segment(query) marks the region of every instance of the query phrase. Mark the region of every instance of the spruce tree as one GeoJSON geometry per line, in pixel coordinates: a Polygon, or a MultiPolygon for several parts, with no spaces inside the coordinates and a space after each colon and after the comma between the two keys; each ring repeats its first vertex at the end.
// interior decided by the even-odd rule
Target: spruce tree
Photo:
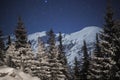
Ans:
{"type": "Polygon", "coordinates": [[[64,47],[62,43],[62,35],[60,31],[58,39],[59,43],[58,48],[59,46],[59,53],[61,54],[57,55],[60,57],[58,57],[61,62],[63,65],[67,65],[67,61],[66,56],[64,51],[64,47]]]}
{"type": "MultiPolygon", "coordinates": [[[[8,48],[7,51],[6,58],[7,56],[7,62],[10,58],[10,60],[13,64],[14,62],[14,66],[10,66],[15,68],[18,69],[19,69],[23,71],[32,75],[32,71],[30,65],[31,67],[34,63],[34,54],[33,53],[30,45],[27,41],[27,37],[23,22],[22,21],[20,17],[18,19],[18,25],[16,31],[15,29],[16,42],[15,43],[11,42],[8,43],[11,43],[8,48]]],[[[10,65],[12,65],[11,62],[10,65]]]]}
{"type": "Polygon", "coordinates": [[[82,46],[83,54],[83,62],[82,67],[80,72],[80,76],[81,80],[87,80],[88,73],[89,65],[89,57],[87,49],[86,41],[84,39],[83,44],[83,48],[82,46]]]}
{"type": "Polygon", "coordinates": [[[58,60],[60,60],[61,63],[65,69],[63,71],[64,75],[66,75],[66,76],[69,80],[70,76],[68,70],[67,58],[66,57],[63,44],[62,41],[62,35],[60,31],[58,39],[59,43],[58,48],[59,49],[58,60]]]}
{"type": "Polygon", "coordinates": [[[35,58],[30,44],[27,44],[25,48],[23,47],[20,48],[22,49],[18,52],[21,52],[21,62],[20,60],[21,70],[22,68],[23,66],[23,71],[32,75],[32,68],[30,66],[34,65],[35,60],[33,59],[35,58]]]}
{"type": "Polygon", "coordinates": [[[113,51],[113,45],[112,47],[113,43],[113,29],[112,29],[114,25],[113,14],[113,12],[110,4],[110,0],[108,0],[109,2],[108,3],[107,10],[105,18],[105,22],[106,22],[104,26],[103,30],[100,34],[101,43],[100,41],[101,52],[102,58],[101,57],[102,63],[102,68],[100,68],[102,71],[102,75],[105,77],[100,77],[101,79],[106,80],[106,79],[113,80],[115,76],[114,70],[112,70],[116,67],[114,67],[116,63],[114,60],[114,57],[115,55],[113,51]]]}
{"type": "Polygon", "coordinates": [[[16,68],[16,65],[13,60],[15,58],[16,52],[15,43],[12,43],[8,45],[8,49],[6,50],[5,61],[7,66],[11,67],[16,68]]]}
{"type": "Polygon", "coordinates": [[[56,57],[56,51],[55,53],[56,48],[55,43],[55,35],[52,29],[48,32],[49,40],[48,38],[49,50],[50,55],[49,53],[49,58],[53,59],[54,58],[56,57]]]}
{"type": "Polygon", "coordinates": [[[59,51],[55,44],[55,36],[53,30],[51,29],[48,34],[49,38],[49,42],[48,40],[49,45],[49,49],[48,60],[50,68],[50,70],[49,70],[51,75],[50,78],[50,80],[66,80],[64,79],[68,80],[67,79],[63,72],[61,72],[65,69],[61,63],[59,59],[58,61],[58,57],[59,51]]]}
{"type": "Polygon", "coordinates": [[[25,47],[25,45],[27,42],[27,38],[26,31],[24,26],[24,22],[23,24],[21,17],[18,18],[17,29],[15,30],[16,42],[16,46],[17,48],[21,47],[25,47]]]}
{"type": "Polygon", "coordinates": [[[41,61],[39,62],[44,62],[45,58],[46,60],[46,54],[47,56],[46,51],[44,44],[40,38],[38,38],[38,51],[36,55],[37,60],[41,61]]]}
{"type": "Polygon", "coordinates": [[[74,80],[80,80],[81,79],[80,76],[80,63],[77,58],[78,57],[75,57],[74,62],[74,66],[73,71],[74,69],[74,80]]]}
{"type": "Polygon", "coordinates": [[[7,55],[6,53],[7,57],[7,62],[10,58],[10,60],[12,64],[9,65],[13,65],[10,67],[13,67],[17,69],[19,69],[27,73],[32,74],[31,67],[29,66],[32,66],[34,62],[34,56],[31,48],[29,44],[26,44],[26,47],[21,47],[18,49],[16,48],[16,44],[14,43],[12,43],[9,47],[7,51],[7,55]]]}
{"type": "Polygon", "coordinates": [[[120,65],[119,67],[119,53],[120,47],[119,49],[120,44],[118,43],[120,43],[119,36],[120,35],[119,22],[118,23],[114,23],[117,22],[113,20],[113,12],[110,2],[110,0],[108,0],[107,10],[105,18],[105,22],[106,22],[104,26],[103,30],[100,34],[100,40],[101,40],[99,44],[100,48],[101,46],[101,51],[99,52],[100,51],[96,51],[100,54],[99,55],[95,55],[93,58],[93,59],[96,64],[92,65],[95,66],[92,68],[95,68],[91,70],[92,73],[94,77],[93,77],[95,80],[95,75],[97,79],[104,80],[118,80],[120,79],[119,74],[120,70],[119,69],[120,65]]]}
{"type": "Polygon", "coordinates": [[[4,51],[5,47],[4,43],[3,38],[2,30],[0,30],[0,65],[2,65],[3,60],[4,62],[3,56],[4,58],[4,51]]]}
{"type": "Polygon", "coordinates": [[[8,39],[7,45],[10,45],[11,43],[11,38],[9,34],[8,39]]]}
{"type": "Polygon", "coordinates": [[[98,34],[96,34],[96,42],[94,52],[93,50],[93,55],[90,61],[89,72],[89,79],[94,80],[102,80],[104,76],[102,73],[102,67],[103,67],[102,63],[103,59],[103,54],[102,56],[101,51],[100,44],[98,34]]]}
{"type": "MultiPolygon", "coordinates": [[[[112,29],[113,29],[113,40],[112,44],[113,48],[113,52],[115,53],[114,59],[116,63],[116,65],[114,67],[118,68],[116,69],[115,70],[116,73],[115,78],[116,80],[119,79],[120,79],[120,56],[119,51],[120,53],[120,20],[117,20],[113,23],[115,24],[112,29]]],[[[114,70],[114,69],[113,68],[113,70],[114,70]]]]}
{"type": "Polygon", "coordinates": [[[45,48],[43,43],[40,39],[39,37],[38,40],[38,51],[36,55],[36,59],[34,63],[33,71],[33,75],[36,76],[37,76],[42,80],[48,80],[50,76],[50,72],[48,71],[49,69],[49,63],[47,61],[48,56],[47,56],[45,48]]]}

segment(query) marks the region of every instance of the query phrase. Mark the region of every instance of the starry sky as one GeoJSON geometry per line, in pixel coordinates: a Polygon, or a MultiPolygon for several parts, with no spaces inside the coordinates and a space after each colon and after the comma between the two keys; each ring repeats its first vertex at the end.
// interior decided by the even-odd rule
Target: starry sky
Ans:
{"type": "MultiPolygon", "coordinates": [[[[55,32],[71,33],[72,32],[78,31],[87,26],[95,26],[102,27],[104,23],[104,19],[106,8],[106,4],[107,6],[106,0],[0,0],[0,28],[2,28],[5,35],[12,34],[13,34],[15,29],[16,29],[17,24],[17,20],[18,16],[21,16],[28,34],[35,33],[33,32],[47,31],[52,28],[55,32]]],[[[114,11],[115,18],[116,18],[120,19],[120,0],[112,0],[112,4],[114,11]]]]}

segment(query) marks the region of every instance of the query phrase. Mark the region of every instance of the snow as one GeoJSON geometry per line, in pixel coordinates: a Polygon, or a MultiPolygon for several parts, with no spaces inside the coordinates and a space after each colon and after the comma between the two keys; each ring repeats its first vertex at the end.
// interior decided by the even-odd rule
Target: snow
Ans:
{"type": "Polygon", "coordinates": [[[80,41],[87,40],[89,42],[93,41],[95,39],[95,35],[97,35],[94,33],[99,33],[100,28],[99,27],[91,26],[92,27],[88,27],[84,28],[81,30],[77,32],[72,33],[69,35],[65,37],[65,39],[72,40],[80,41]],[[91,37],[90,38],[90,36],[91,36],[91,37]]]}
{"type": "Polygon", "coordinates": [[[23,72],[19,70],[16,70],[12,68],[5,66],[1,66],[0,69],[0,80],[41,80],[39,78],[30,76],[30,75],[23,72]]]}
{"type": "Polygon", "coordinates": [[[28,35],[28,40],[33,40],[33,39],[37,40],[39,36],[40,37],[46,36],[46,31],[41,31],[43,32],[38,32],[31,34],[33,35],[28,35]]]}
{"type": "Polygon", "coordinates": [[[33,50],[34,50],[35,53],[37,50],[38,44],[37,46],[38,40],[39,37],[43,37],[46,36],[46,31],[41,31],[43,32],[37,32],[30,35],[28,35],[28,40],[31,42],[33,50]]]}
{"type": "MultiPolygon", "coordinates": [[[[79,55],[78,54],[79,52],[80,56],[82,56],[81,52],[81,48],[83,44],[83,40],[86,40],[87,44],[88,49],[89,48],[91,48],[94,46],[91,44],[95,42],[96,34],[97,32],[98,34],[100,30],[101,32],[101,28],[94,26],[90,26],[86,27],[79,31],[71,33],[72,34],[68,34],[62,33],[63,39],[63,44],[65,47],[65,52],[67,53],[66,56],[67,54],[68,64],[69,62],[71,66],[73,63],[74,57],[79,55]]],[[[39,32],[31,34],[28,36],[28,40],[29,40],[31,41],[33,50],[36,52],[37,50],[38,44],[37,46],[38,42],[37,41],[38,37],[41,37],[44,42],[46,43],[45,45],[47,45],[47,42],[46,44],[47,40],[46,35],[46,31],[42,31],[44,32],[39,32]]],[[[54,33],[56,34],[56,41],[57,39],[59,34],[58,33],[54,33]]],[[[58,42],[57,40],[56,45],[58,42]]]]}

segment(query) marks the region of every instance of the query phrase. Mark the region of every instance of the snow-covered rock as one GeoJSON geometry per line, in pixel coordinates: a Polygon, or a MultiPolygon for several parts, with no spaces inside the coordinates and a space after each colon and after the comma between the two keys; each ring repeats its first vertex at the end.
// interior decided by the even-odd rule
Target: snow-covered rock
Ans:
{"type": "Polygon", "coordinates": [[[19,70],[16,70],[12,68],[4,66],[1,66],[0,69],[0,80],[41,80],[39,78],[30,76],[30,75],[23,72],[19,70]]]}
{"type": "MultiPolygon", "coordinates": [[[[79,31],[69,34],[62,33],[63,39],[63,45],[65,46],[65,50],[68,61],[71,66],[73,63],[74,57],[80,55],[81,58],[82,56],[81,52],[81,48],[83,45],[83,41],[84,39],[87,43],[88,50],[91,51],[93,48],[93,44],[95,41],[95,39],[96,33],[100,33],[98,32],[102,29],[101,28],[94,26],[89,26],[91,27],[86,27],[79,31]]],[[[42,40],[47,44],[47,40],[46,31],[42,31],[44,32],[39,32],[31,34],[28,36],[28,40],[31,42],[33,50],[36,51],[37,51],[37,48],[38,44],[37,46],[38,41],[37,41],[40,36],[42,40]]],[[[54,33],[56,34],[56,41],[57,39],[59,34],[58,33],[54,33]]]]}

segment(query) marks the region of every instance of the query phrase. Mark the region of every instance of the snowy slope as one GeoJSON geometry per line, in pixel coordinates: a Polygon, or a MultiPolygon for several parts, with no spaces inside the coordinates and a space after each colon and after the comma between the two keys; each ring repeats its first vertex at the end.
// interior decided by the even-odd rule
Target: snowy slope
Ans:
{"type": "MultiPolygon", "coordinates": [[[[38,32],[28,35],[28,40],[31,42],[33,50],[36,51],[37,49],[38,44],[37,46],[38,41],[38,38],[41,37],[43,41],[44,36],[45,38],[46,36],[46,31],[42,31],[44,32],[38,32]]],[[[46,40],[48,39],[44,40],[44,41],[48,41],[46,40]]]]}
{"type": "MultiPolygon", "coordinates": [[[[98,32],[102,29],[101,28],[94,26],[89,26],[91,27],[86,27],[81,30],[70,34],[66,34],[64,33],[62,34],[63,38],[63,44],[65,47],[65,52],[68,54],[66,54],[69,64],[71,64],[72,66],[74,58],[76,55],[77,57],[79,53],[80,57],[82,57],[81,48],[83,44],[83,40],[86,40],[89,51],[91,51],[93,48],[93,44],[95,41],[95,39],[96,33],[100,33],[98,32]]],[[[34,50],[35,52],[37,49],[37,41],[40,36],[44,42],[47,43],[47,39],[46,32],[44,31],[42,32],[36,32],[38,33],[31,34],[28,36],[28,40],[31,42],[32,46],[32,47],[34,50]]],[[[57,41],[58,34],[57,32],[56,35],[56,39],[57,41]]]]}
{"type": "Polygon", "coordinates": [[[63,38],[64,44],[65,46],[66,44],[66,48],[65,49],[67,53],[67,56],[69,64],[73,64],[74,58],[75,56],[80,57],[82,57],[82,50],[81,49],[83,45],[83,40],[85,40],[86,41],[89,52],[93,50],[96,36],[96,33],[100,33],[99,32],[101,29],[99,27],[91,26],[92,27],[88,27],[84,28],[81,30],[77,32],[72,33],[69,35],[65,36],[64,40],[63,38]]]}
{"type": "Polygon", "coordinates": [[[30,76],[30,75],[25,73],[21,71],[16,70],[12,68],[4,66],[0,66],[0,80],[41,80],[39,78],[30,76]]]}

